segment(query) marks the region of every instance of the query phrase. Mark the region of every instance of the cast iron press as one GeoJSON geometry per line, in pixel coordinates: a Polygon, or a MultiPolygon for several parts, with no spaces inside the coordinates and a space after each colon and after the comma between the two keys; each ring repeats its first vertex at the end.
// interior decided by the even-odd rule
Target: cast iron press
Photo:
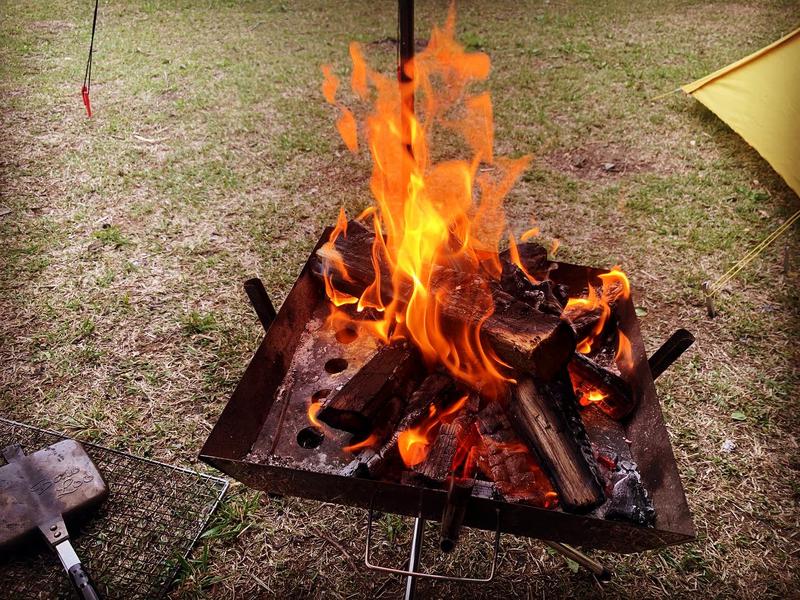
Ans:
{"type": "Polygon", "coordinates": [[[108,488],[99,472],[81,445],[73,440],[64,440],[27,456],[18,443],[4,449],[3,454],[8,464],[0,468],[0,556],[10,553],[38,529],[49,545],[57,554],[79,597],[85,600],[99,600],[99,596],[71,544],[64,519],[84,513],[100,504],[108,496],[108,488]]]}

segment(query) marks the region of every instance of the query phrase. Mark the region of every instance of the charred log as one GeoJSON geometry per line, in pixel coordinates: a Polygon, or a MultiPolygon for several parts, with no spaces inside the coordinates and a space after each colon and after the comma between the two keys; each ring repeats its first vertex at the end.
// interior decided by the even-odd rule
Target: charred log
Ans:
{"type": "Polygon", "coordinates": [[[555,484],[561,505],[570,510],[586,512],[604,500],[603,490],[599,481],[594,457],[587,437],[577,413],[576,401],[568,379],[564,375],[549,383],[539,382],[528,376],[520,378],[508,407],[513,427],[530,448],[536,453],[555,484]]]}
{"type": "MultiPolygon", "coordinates": [[[[590,358],[579,353],[575,353],[568,367],[576,394],[580,398],[589,398],[593,392],[598,392],[597,397],[589,401],[613,419],[619,420],[630,414],[638,403],[638,398],[629,384],[614,372],[601,366],[590,358]]],[[[580,403],[585,405],[586,401],[580,403]]]]}
{"type": "MultiPolygon", "coordinates": [[[[441,312],[445,320],[454,323],[480,324],[482,340],[490,345],[503,361],[522,371],[536,373],[541,379],[549,379],[568,361],[576,342],[571,326],[554,314],[545,314],[498,288],[493,289],[480,277],[440,267],[435,278],[439,286],[445,286],[448,291],[442,298],[441,312]],[[490,290],[493,307],[485,302],[476,302],[476,289],[490,290]],[[493,314],[485,318],[490,309],[493,314]]],[[[317,251],[318,257],[330,263],[343,265],[347,273],[346,277],[338,273],[332,273],[333,282],[337,289],[359,297],[375,280],[372,250],[374,235],[356,222],[351,221],[346,236],[339,236],[333,245],[327,244],[317,251]]],[[[380,290],[384,302],[390,301],[391,294],[398,293],[402,302],[410,298],[410,289],[394,290],[388,277],[389,269],[384,265],[379,269],[382,275],[380,290]]]]}
{"type": "Polygon", "coordinates": [[[444,482],[453,469],[453,464],[459,444],[460,439],[464,437],[463,427],[455,423],[442,424],[435,439],[430,448],[424,461],[412,467],[413,471],[425,479],[435,482],[444,482]]]}
{"type": "Polygon", "coordinates": [[[541,246],[534,244],[523,244],[518,247],[521,263],[525,268],[525,272],[512,262],[510,254],[508,250],[501,253],[502,269],[500,284],[503,290],[523,302],[540,311],[557,316],[560,316],[568,300],[567,288],[548,279],[549,272],[556,265],[547,260],[547,251],[541,246]],[[536,281],[532,281],[525,273],[532,276],[536,281]]]}
{"type": "Polygon", "coordinates": [[[478,441],[478,433],[474,423],[480,402],[480,397],[472,391],[452,421],[441,425],[424,461],[412,467],[413,471],[421,478],[426,481],[440,484],[444,482],[449,475],[459,475],[465,478],[472,478],[474,474],[474,459],[468,461],[469,451],[478,441]]]}
{"type": "MultiPolygon", "coordinates": [[[[549,272],[558,266],[547,258],[548,253],[546,249],[539,244],[533,243],[521,243],[516,245],[517,251],[521,264],[528,273],[538,280],[544,280],[548,278],[549,272]]],[[[504,265],[513,265],[513,262],[510,249],[507,249],[500,253],[500,258],[504,265]]]]}
{"type": "Polygon", "coordinates": [[[381,346],[372,357],[342,388],[328,396],[317,417],[321,421],[335,428],[350,432],[356,435],[365,435],[373,431],[382,422],[375,417],[385,409],[390,398],[401,393],[403,388],[414,382],[421,367],[417,353],[407,343],[381,346]]]}
{"type": "Polygon", "coordinates": [[[377,450],[367,449],[360,452],[356,459],[344,468],[341,474],[369,477],[379,476],[393,460],[399,458],[398,443],[401,432],[415,426],[428,412],[430,404],[442,406],[452,399],[456,391],[455,384],[449,376],[437,372],[427,376],[420,385],[410,396],[406,405],[405,413],[386,442],[377,450]]]}

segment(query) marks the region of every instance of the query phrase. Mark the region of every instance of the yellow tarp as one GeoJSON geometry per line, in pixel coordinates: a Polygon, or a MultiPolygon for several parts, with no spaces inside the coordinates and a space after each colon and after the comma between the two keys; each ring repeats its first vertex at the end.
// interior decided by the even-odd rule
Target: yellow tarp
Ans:
{"type": "Polygon", "coordinates": [[[724,68],[681,88],[685,92],[691,95],[716,114],[763,156],[796,193],[800,196],[800,27],[778,41],[724,68]]]}

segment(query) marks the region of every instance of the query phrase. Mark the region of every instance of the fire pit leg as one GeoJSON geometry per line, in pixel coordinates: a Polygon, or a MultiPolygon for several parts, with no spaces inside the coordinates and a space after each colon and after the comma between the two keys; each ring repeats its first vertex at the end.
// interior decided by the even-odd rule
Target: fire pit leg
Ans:
{"type": "Polygon", "coordinates": [[[573,547],[563,543],[545,541],[544,543],[552,549],[582,566],[591,572],[601,581],[609,581],[613,575],[611,571],[600,563],[591,558],[573,547]]]}
{"type": "MultiPolygon", "coordinates": [[[[415,572],[419,566],[419,562],[424,535],[425,519],[418,516],[415,520],[413,533],[412,544],[409,559],[409,564],[408,571],[415,572]]],[[[413,575],[408,575],[406,581],[405,600],[413,600],[416,594],[417,577],[413,575]]]]}
{"type": "Polygon", "coordinates": [[[247,280],[244,284],[244,288],[257,315],[265,331],[268,331],[270,326],[276,317],[276,311],[270,299],[262,282],[259,278],[254,278],[247,280]]]}

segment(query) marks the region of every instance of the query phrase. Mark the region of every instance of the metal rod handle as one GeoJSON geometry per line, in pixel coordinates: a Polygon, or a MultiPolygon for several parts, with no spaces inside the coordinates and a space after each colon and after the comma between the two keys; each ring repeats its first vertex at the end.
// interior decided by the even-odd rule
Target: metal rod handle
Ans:
{"type": "MultiPolygon", "coordinates": [[[[440,580],[466,582],[471,583],[486,583],[492,581],[494,577],[499,554],[500,540],[500,511],[496,510],[497,522],[493,547],[493,554],[489,574],[483,578],[462,577],[422,572],[418,570],[418,565],[409,564],[409,569],[399,569],[377,565],[370,562],[371,548],[372,528],[374,519],[373,516],[374,511],[369,509],[366,545],[365,550],[365,564],[369,569],[378,571],[391,573],[399,575],[417,577],[440,580]]],[[[415,523],[415,539],[417,536],[417,523],[415,523]]],[[[421,547],[422,536],[420,534],[419,539],[419,547],[421,547]]],[[[412,541],[412,550],[415,549],[412,541]]]]}
{"type": "MultiPolygon", "coordinates": [[[[422,517],[417,517],[415,520],[412,540],[412,544],[410,553],[408,570],[412,572],[417,571],[420,559],[421,551],[424,538],[425,519],[422,517]]],[[[416,594],[416,589],[417,579],[415,575],[408,575],[406,581],[405,600],[413,600],[416,594]]]]}
{"type": "Polygon", "coordinates": [[[277,314],[275,309],[263,284],[259,278],[252,278],[244,282],[244,288],[257,315],[265,331],[268,331],[270,326],[275,319],[277,314]]]}
{"type": "Polygon", "coordinates": [[[653,379],[656,379],[665,371],[692,345],[695,340],[694,336],[690,332],[685,329],[678,329],[662,345],[648,360],[653,379]]]}
{"type": "Polygon", "coordinates": [[[611,571],[603,565],[570,545],[556,542],[544,541],[545,544],[557,552],[569,558],[593,573],[596,577],[602,581],[609,581],[613,575],[611,571]]]}

